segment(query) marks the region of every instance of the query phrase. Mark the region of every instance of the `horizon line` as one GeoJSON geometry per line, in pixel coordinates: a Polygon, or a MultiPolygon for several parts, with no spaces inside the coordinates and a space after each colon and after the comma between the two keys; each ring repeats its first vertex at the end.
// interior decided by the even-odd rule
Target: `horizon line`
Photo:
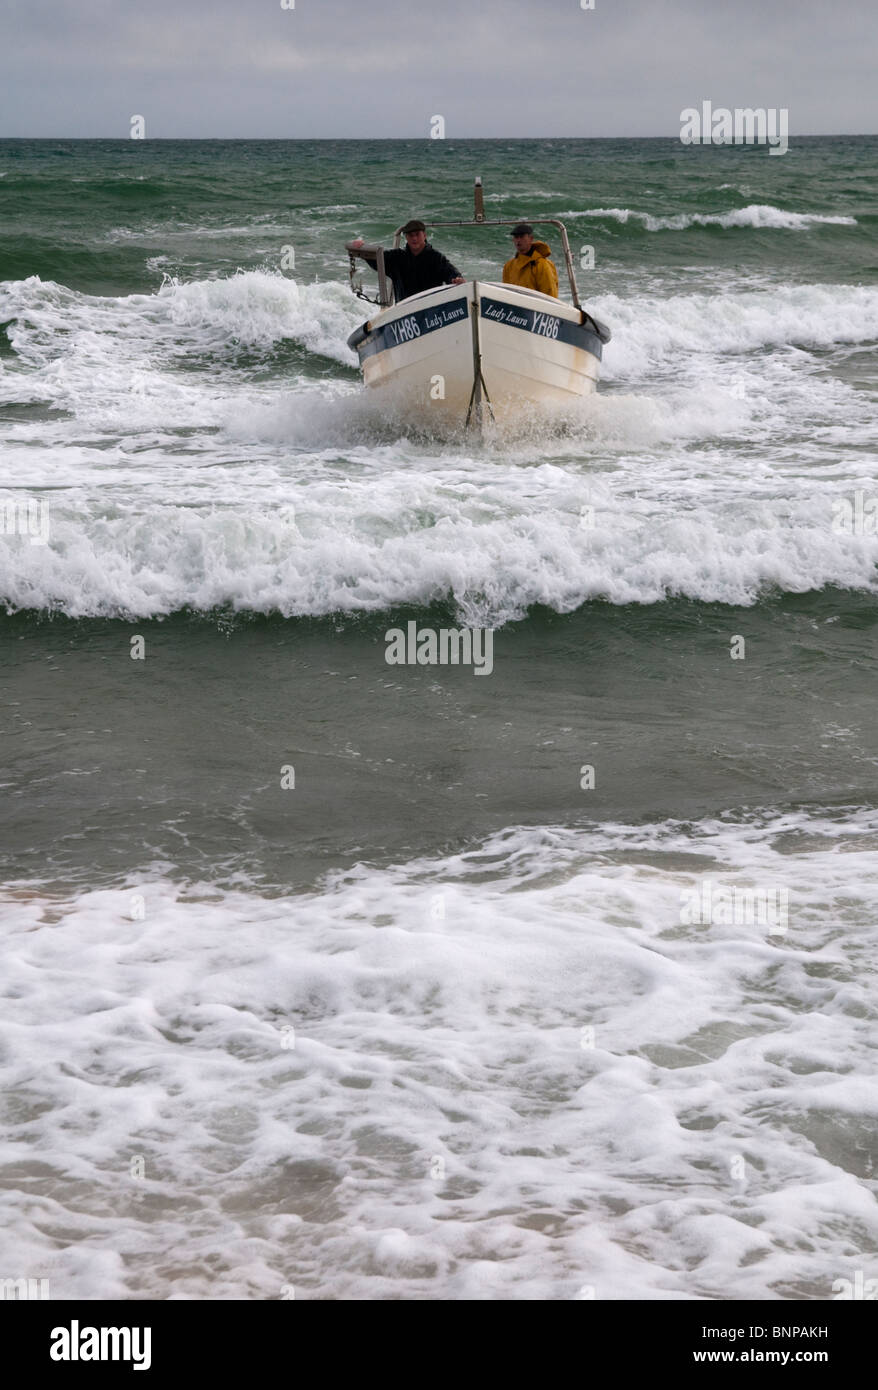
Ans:
{"type": "MultiPolygon", "coordinates": [[[[0,135],[0,141],[28,140],[85,141],[105,140],[120,143],[142,144],[172,141],[213,142],[252,141],[288,143],[341,142],[361,143],[369,141],[380,142],[416,141],[439,145],[451,141],[478,141],[487,142],[516,141],[522,143],[555,140],[619,141],[624,140],[671,140],[699,147],[714,145],[712,141],[681,142],[679,132],[666,135],[584,135],[565,134],[484,136],[474,135],[444,136],[441,140],[422,135],[364,136],[288,136],[266,135],[232,136],[146,136],[134,138],[130,135],[0,135]]],[[[877,131],[800,132],[790,138],[790,144],[795,139],[873,138],[878,135],[877,131]]],[[[716,143],[716,148],[764,144],[768,141],[731,140],[716,143]]]]}

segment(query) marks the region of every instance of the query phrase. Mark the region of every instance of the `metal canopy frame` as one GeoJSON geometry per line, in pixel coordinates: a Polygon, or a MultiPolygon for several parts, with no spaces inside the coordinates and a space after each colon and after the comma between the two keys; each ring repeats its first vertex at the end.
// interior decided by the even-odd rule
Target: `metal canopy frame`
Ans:
{"type": "MultiPolygon", "coordinates": [[[[560,220],[552,218],[533,218],[485,219],[482,180],[477,176],[474,188],[475,214],[473,219],[450,221],[426,221],[425,227],[491,227],[516,225],[520,222],[527,221],[532,225],[551,225],[558,229],[563,250],[573,304],[580,312],[584,312],[580,301],[566,227],[560,220]]],[[[387,308],[391,303],[384,261],[384,249],[378,246],[354,248],[349,243],[345,246],[350,258],[351,280],[353,285],[356,257],[376,260],[379,285],[379,305],[387,308]]],[[[403,230],[402,225],[394,232],[394,249],[398,249],[403,230]]]]}
{"type": "Polygon", "coordinates": [[[365,299],[372,303],[376,303],[382,308],[389,307],[392,302],[388,287],[387,276],[384,263],[384,249],[380,245],[355,247],[348,242],[345,247],[349,256],[349,278],[351,287],[358,297],[365,299]],[[379,284],[378,300],[373,299],[354,287],[354,277],[356,270],[356,261],[358,257],[365,260],[375,260],[379,284]]]}

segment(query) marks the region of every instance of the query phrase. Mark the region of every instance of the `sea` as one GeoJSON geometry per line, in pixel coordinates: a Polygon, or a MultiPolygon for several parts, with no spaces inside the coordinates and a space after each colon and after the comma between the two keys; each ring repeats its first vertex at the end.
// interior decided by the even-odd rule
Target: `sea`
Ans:
{"type": "MultiPolygon", "coordinates": [[[[0,826],[3,963],[0,975],[0,1277],[46,1280],[52,1299],[819,1300],[876,1296],[878,1257],[878,137],[794,138],[781,158],[762,145],[686,146],[673,139],[230,141],[7,140],[0,142],[0,826]],[[366,394],[347,336],[376,311],[348,286],[347,239],[384,241],[407,219],[467,220],[479,175],[488,218],[559,218],[567,225],[583,303],[612,329],[597,394],[565,414],[533,413],[478,440],[366,394]],[[389,633],[491,632],[492,666],[388,663],[389,633]]],[[[469,278],[496,279],[510,251],[509,227],[439,228],[430,238],[469,278]]]]}

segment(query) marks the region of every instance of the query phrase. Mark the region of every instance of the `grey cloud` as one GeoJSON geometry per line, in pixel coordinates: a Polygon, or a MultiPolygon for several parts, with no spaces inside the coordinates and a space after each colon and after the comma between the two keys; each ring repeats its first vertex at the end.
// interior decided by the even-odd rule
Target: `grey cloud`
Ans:
{"type": "Polygon", "coordinates": [[[85,0],[61,8],[45,0],[6,0],[0,12],[5,40],[0,58],[0,135],[125,136],[131,113],[144,113],[150,136],[333,137],[426,135],[430,115],[444,114],[449,136],[675,134],[680,110],[708,96],[716,105],[788,106],[792,132],[876,132],[878,115],[873,55],[878,45],[878,14],[870,0],[833,6],[806,0],[794,6],[763,0],[705,4],[700,0],[596,0],[595,11],[583,11],[575,0],[489,0],[481,6],[450,0],[424,6],[392,0],[374,0],[367,6],[334,0],[297,0],[293,11],[259,0],[85,0]]]}

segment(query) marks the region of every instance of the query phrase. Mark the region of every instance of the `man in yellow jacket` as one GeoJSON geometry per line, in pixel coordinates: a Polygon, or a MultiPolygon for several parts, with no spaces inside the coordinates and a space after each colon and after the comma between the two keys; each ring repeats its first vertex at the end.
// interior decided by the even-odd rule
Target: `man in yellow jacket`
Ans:
{"type": "Polygon", "coordinates": [[[505,263],[503,270],[503,282],[537,290],[558,298],[558,277],[556,268],[551,259],[550,248],[546,242],[534,240],[533,227],[526,223],[518,223],[511,232],[517,255],[505,263]]]}

